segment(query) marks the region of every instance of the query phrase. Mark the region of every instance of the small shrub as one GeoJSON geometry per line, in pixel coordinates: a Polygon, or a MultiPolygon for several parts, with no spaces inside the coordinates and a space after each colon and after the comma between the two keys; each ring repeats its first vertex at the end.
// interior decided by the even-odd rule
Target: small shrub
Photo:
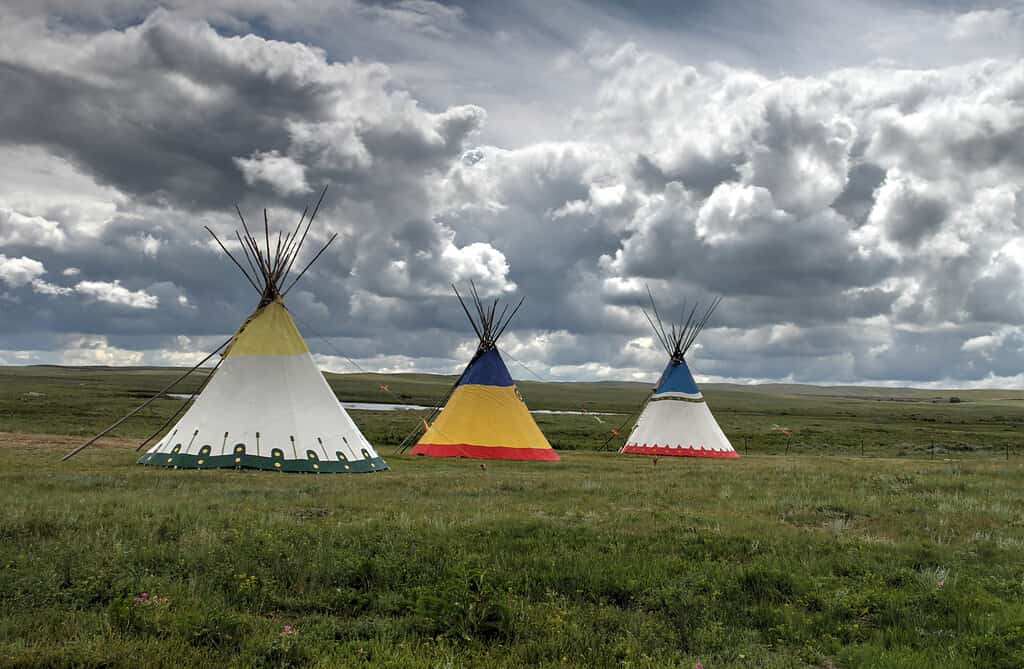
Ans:
{"type": "Polygon", "coordinates": [[[788,600],[795,594],[795,586],[791,576],[781,571],[771,570],[754,569],[744,573],[739,582],[741,589],[755,601],[771,603],[780,603],[788,600]]]}
{"type": "Polygon", "coordinates": [[[504,603],[500,601],[501,593],[485,582],[484,573],[471,576],[467,581],[448,582],[447,586],[422,592],[417,599],[415,613],[419,630],[424,634],[464,640],[503,641],[513,638],[513,628],[510,615],[504,603]]]}
{"type": "Polygon", "coordinates": [[[169,610],[171,602],[168,598],[144,592],[140,594],[116,598],[110,601],[107,607],[107,621],[111,628],[124,635],[156,636],[162,639],[171,635],[173,615],[169,610]]]}
{"type": "Polygon", "coordinates": [[[238,652],[247,630],[238,615],[231,611],[222,609],[191,610],[177,619],[177,633],[193,646],[223,652],[238,652]]]}
{"type": "Polygon", "coordinates": [[[310,662],[312,657],[307,645],[300,641],[298,630],[290,625],[284,625],[280,633],[269,640],[262,640],[249,646],[244,654],[244,666],[251,667],[255,669],[288,669],[307,666],[310,662]]]}

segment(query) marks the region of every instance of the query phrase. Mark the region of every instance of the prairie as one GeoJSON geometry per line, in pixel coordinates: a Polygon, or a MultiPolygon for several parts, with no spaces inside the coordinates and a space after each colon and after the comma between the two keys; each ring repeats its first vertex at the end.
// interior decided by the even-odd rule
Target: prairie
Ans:
{"type": "MultiPolygon", "coordinates": [[[[59,456],[173,379],[175,371],[0,367],[0,665],[22,667],[238,666],[243,667],[695,667],[1024,667],[1024,462],[1016,438],[1024,414],[1019,393],[993,391],[951,392],[827,388],[710,386],[705,390],[716,416],[745,457],[735,461],[635,457],[594,451],[644,398],[644,384],[520,384],[531,408],[609,411],[619,415],[537,415],[562,458],[559,464],[413,458],[394,454],[394,447],[419,419],[420,412],[352,412],[393,470],[373,475],[310,475],[263,472],[167,470],[137,466],[133,447],[178,408],[181,400],[160,400],[111,439],[63,464],[59,456]]],[[[430,402],[443,395],[449,380],[441,376],[328,376],[345,400],[430,402]]]]}

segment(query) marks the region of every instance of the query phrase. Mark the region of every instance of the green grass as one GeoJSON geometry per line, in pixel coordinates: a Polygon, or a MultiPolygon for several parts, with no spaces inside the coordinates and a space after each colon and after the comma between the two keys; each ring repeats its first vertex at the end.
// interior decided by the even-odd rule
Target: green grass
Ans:
{"type": "MultiPolygon", "coordinates": [[[[0,666],[25,667],[652,667],[882,667],[1024,667],[1024,460],[1014,451],[1006,462],[997,447],[1013,443],[1022,415],[1011,393],[960,393],[962,404],[932,402],[939,395],[838,389],[711,387],[706,394],[734,444],[756,435],[754,452],[736,461],[633,457],[585,450],[603,440],[608,426],[589,416],[537,416],[564,459],[559,463],[480,462],[391,455],[417,414],[354,412],[357,421],[394,470],[374,475],[308,475],[245,471],[179,471],[139,467],[129,446],[89,449],[68,463],[58,463],[68,446],[44,434],[88,435],[174,377],[172,371],[0,367],[0,430],[41,436],[0,438],[0,666]],[[966,446],[927,460],[929,439],[966,446]],[[789,458],[781,434],[769,428],[775,422],[795,430],[789,458]],[[859,458],[859,434],[873,435],[867,457],[859,458]],[[155,606],[133,601],[142,592],[159,596],[155,606]]],[[[565,384],[552,388],[522,386],[533,407],[568,407],[592,400],[595,409],[615,409],[643,399],[643,385],[565,384]],[[629,399],[601,399],[629,391],[629,399]]],[[[343,376],[330,381],[345,398],[381,401],[378,378],[343,376]]],[[[446,387],[444,377],[388,377],[384,382],[416,399],[446,387]]],[[[120,435],[145,435],[181,404],[163,400],[120,435]]]]}
{"type": "Polygon", "coordinates": [[[224,471],[176,471],[138,467],[125,449],[87,451],[72,464],[56,465],[54,450],[7,448],[0,456],[0,663],[13,666],[626,667],[835,667],[1024,667],[1024,525],[1020,510],[1023,467],[994,462],[936,463],[903,460],[754,456],[731,462],[635,458],[610,454],[568,453],[559,464],[488,462],[389,457],[395,471],[376,475],[323,476],[224,471]],[[168,600],[150,608],[131,601],[143,591],[168,600]],[[284,624],[299,630],[293,637],[282,634],[284,624]]]}

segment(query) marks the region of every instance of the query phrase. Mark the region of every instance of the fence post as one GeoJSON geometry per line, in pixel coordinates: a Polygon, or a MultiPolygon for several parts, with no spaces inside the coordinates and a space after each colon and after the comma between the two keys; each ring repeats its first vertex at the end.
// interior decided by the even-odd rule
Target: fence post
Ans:
{"type": "Polygon", "coordinates": [[[935,445],[933,442],[931,445],[931,455],[930,459],[933,460],[934,460],[935,450],[935,445]]]}
{"type": "Polygon", "coordinates": [[[1009,445],[1008,441],[1005,445],[1006,460],[1008,461],[1009,459],[1009,445]]]}
{"type": "Polygon", "coordinates": [[[860,438],[860,444],[861,456],[863,457],[865,453],[864,448],[864,440],[862,435],[860,438]]]}

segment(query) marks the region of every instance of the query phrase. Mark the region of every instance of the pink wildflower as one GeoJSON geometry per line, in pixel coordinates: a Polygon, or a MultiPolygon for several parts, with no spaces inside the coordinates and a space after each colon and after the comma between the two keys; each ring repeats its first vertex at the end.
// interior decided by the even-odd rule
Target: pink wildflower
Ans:
{"type": "Polygon", "coordinates": [[[284,625],[282,630],[285,635],[290,635],[294,634],[295,630],[291,625],[284,625]]]}
{"type": "Polygon", "coordinates": [[[147,592],[143,592],[140,594],[140,598],[144,600],[149,598],[147,597],[149,596],[147,592]]]}
{"type": "Polygon", "coordinates": [[[703,669],[703,667],[702,663],[698,661],[695,665],[695,668],[693,669],[703,669]]]}

